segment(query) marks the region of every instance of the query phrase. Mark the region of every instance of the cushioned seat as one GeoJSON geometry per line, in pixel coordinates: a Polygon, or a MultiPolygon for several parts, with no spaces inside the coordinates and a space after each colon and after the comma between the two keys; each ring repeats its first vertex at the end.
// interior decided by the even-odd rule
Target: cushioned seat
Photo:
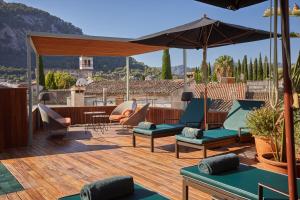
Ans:
{"type": "MultiPolygon", "coordinates": [[[[200,127],[204,117],[204,99],[202,98],[193,98],[185,110],[182,114],[177,124],[162,124],[156,125],[156,129],[152,130],[143,129],[138,127],[133,129],[133,147],[137,146],[136,145],[136,141],[135,137],[137,136],[150,138],[151,142],[151,152],[155,151],[154,150],[154,138],[159,138],[164,137],[173,136],[180,133],[184,127],[191,127],[198,128],[200,127]]],[[[210,99],[207,99],[207,105],[209,106],[211,102],[210,99]]],[[[173,119],[169,119],[173,121],[175,120],[173,119]]]]}
{"type": "MultiPolygon", "coordinates": [[[[180,141],[187,142],[195,144],[204,144],[213,141],[223,140],[228,138],[237,137],[239,136],[239,132],[236,130],[230,130],[222,128],[218,128],[220,129],[214,129],[203,131],[203,137],[199,139],[195,138],[196,139],[186,137],[182,135],[176,135],[176,140],[180,141]]],[[[246,135],[250,133],[247,131],[241,131],[241,135],[246,135]]]]}
{"type": "Polygon", "coordinates": [[[57,119],[57,121],[58,121],[66,126],[70,126],[71,124],[71,118],[60,118],[62,119],[57,119]]]}
{"type": "Polygon", "coordinates": [[[133,129],[134,132],[140,133],[148,135],[153,135],[163,133],[169,132],[176,131],[180,132],[185,126],[182,124],[158,124],[160,125],[156,125],[156,129],[151,130],[147,129],[138,128],[138,127],[133,129]]]}
{"type": "MultiPolygon", "coordinates": [[[[134,194],[123,198],[118,198],[118,200],[167,200],[169,199],[157,193],[144,188],[142,186],[135,184],[134,190],[134,194]]],[[[78,194],[74,195],[73,195],[60,198],[59,200],[80,200],[80,195],[78,194]]]]}
{"type": "Polygon", "coordinates": [[[185,146],[203,150],[203,157],[206,157],[206,148],[213,148],[222,146],[239,141],[240,137],[238,136],[249,136],[247,137],[242,137],[249,141],[250,137],[249,131],[246,127],[246,118],[249,112],[256,108],[261,107],[264,103],[263,101],[245,100],[235,100],[223,124],[223,128],[214,129],[208,130],[203,131],[203,137],[199,139],[193,139],[185,137],[182,135],[177,135],[176,140],[175,149],[176,157],[179,158],[179,150],[180,146],[185,146]]]}
{"type": "MultiPolygon", "coordinates": [[[[279,190],[286,193],[288,192],[288,187],[287,176],[285,175],[275,173],[245,165],[241,164],[238,170],[234,171],[231,171],[216,175],[210,175],[199,172],[198,166],[194,166],[182,168],[180,172],[184,177],[190,178],[194,180],[199,184],[203,184],[210,188],[217,188],[220,190],[243,197],[247,199],[256,200],[258,199],[258,183],[270,186],[279,190]]],[[[289,199],[284,196],[264,188],[264,194],[265,200],[278,200],[289,199]]],[[[300,181],[298,178],[298,193],[300,190],[300,181]]]]}
{"type": "Polygon", "coordinates": [[[119,121],[124,118],[126,117],[123,115],[110,115],[110,120],[113,121],[119,121]]]}

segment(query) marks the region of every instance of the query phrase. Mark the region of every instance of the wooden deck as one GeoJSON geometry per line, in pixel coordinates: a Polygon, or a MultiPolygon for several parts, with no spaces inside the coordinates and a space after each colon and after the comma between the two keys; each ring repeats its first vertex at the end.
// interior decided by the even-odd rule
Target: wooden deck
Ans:
{"type": "MultiPolygon", "coordinates": [[[[185,150],[180,155],[180,159],[175,159],[174,146],[174,137],[162,138],[155,141],[155,153],[150,153],[149,146],[150,141],[141,138],[137,138],[137,148],[133,148],[131,144],[131,134],[126,130],[119,126],[114,126],[104,134],[96,133],[92,133],[84,134],[83,127],[72,127],[68,136],[64,139],[49,139],[46,133],[40,133],[35,135],[34,144],[30,147],[7,150],[5,153],[0,154],[0,160],[13,174],[23,186],[26,190],[18,192],[0,196],[0,200],[8,199],[11,200],[52,200],[67,195],[78,193],[84,184],[111,176],[116,175],[132,175],[135,181],[149,189],[154,190],[162,194],[171,199],[181,199],[182,183],[182,179],[179,173],[180,168],[197,164],[201,157],[202,153],[198,151],[185,150]]],[[[254,156],[253,146],[248,144],[242,144],[215,150],[213,151],[208,151],[208,155],[216,154],[230,150],[239,150],[242,161],[247,163],[256,165],[253,158],[254,156]]],[[[192,189],[190,199],[196,200],[203,199],[210,199],[210,196],[192,189]]]]}

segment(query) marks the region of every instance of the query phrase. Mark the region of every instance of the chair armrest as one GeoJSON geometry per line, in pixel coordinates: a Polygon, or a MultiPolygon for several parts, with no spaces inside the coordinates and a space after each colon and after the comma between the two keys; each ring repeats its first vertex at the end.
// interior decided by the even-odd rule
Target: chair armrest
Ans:
{"type": "Polygon", "coordinates": [[[238,130],[238,135],[240,138],[241,134],[242,129],[247,129],[249,127],[239,127],[238,130]]]}

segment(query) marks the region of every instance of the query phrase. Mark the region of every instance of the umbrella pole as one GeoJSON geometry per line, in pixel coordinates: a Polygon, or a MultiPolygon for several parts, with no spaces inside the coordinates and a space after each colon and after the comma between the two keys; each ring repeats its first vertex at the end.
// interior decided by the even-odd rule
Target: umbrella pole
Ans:
{"type": "Polygon", "coordinates": [[[295,154],[294,135],[293,115],[292,100],[293,102],[292,93],[292,87],[291,80],[289,75],[290,67],[290,47],[289,24],[289,0],[280,0],[281,14],[281,18],[282,46],[282,56],[283,68],[284,90],[284,115],[285,129],[286,145],[286,149],[288,169],[288,177],[289,199],[294,200],[298,199],[297,187],[296,172],[296,163],[295,154]]]}
{"type": "Polygon", "coordinates": [[[207,48],[206,44],[203,48],[203,59],[202,64],[203,76],[205,84],[204,99],[204,129],[208,129],[207,120],[207,62],[206,64],[207,56],[207,48]]]}

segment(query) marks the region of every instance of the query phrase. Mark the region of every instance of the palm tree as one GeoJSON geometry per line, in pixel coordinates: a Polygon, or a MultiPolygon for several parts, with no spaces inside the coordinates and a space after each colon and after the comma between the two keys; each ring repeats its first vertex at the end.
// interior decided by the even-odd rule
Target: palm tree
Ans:
{"type": "Polygon", "coordinates": [[[219,81],[220,81],[222,77],[232,77],[234,63],[233,65],[233,59],[232,57],[227,55],[224,55],[219,57],[215,60],[214,67],[214,71],[217,75],[219,81]]]}

